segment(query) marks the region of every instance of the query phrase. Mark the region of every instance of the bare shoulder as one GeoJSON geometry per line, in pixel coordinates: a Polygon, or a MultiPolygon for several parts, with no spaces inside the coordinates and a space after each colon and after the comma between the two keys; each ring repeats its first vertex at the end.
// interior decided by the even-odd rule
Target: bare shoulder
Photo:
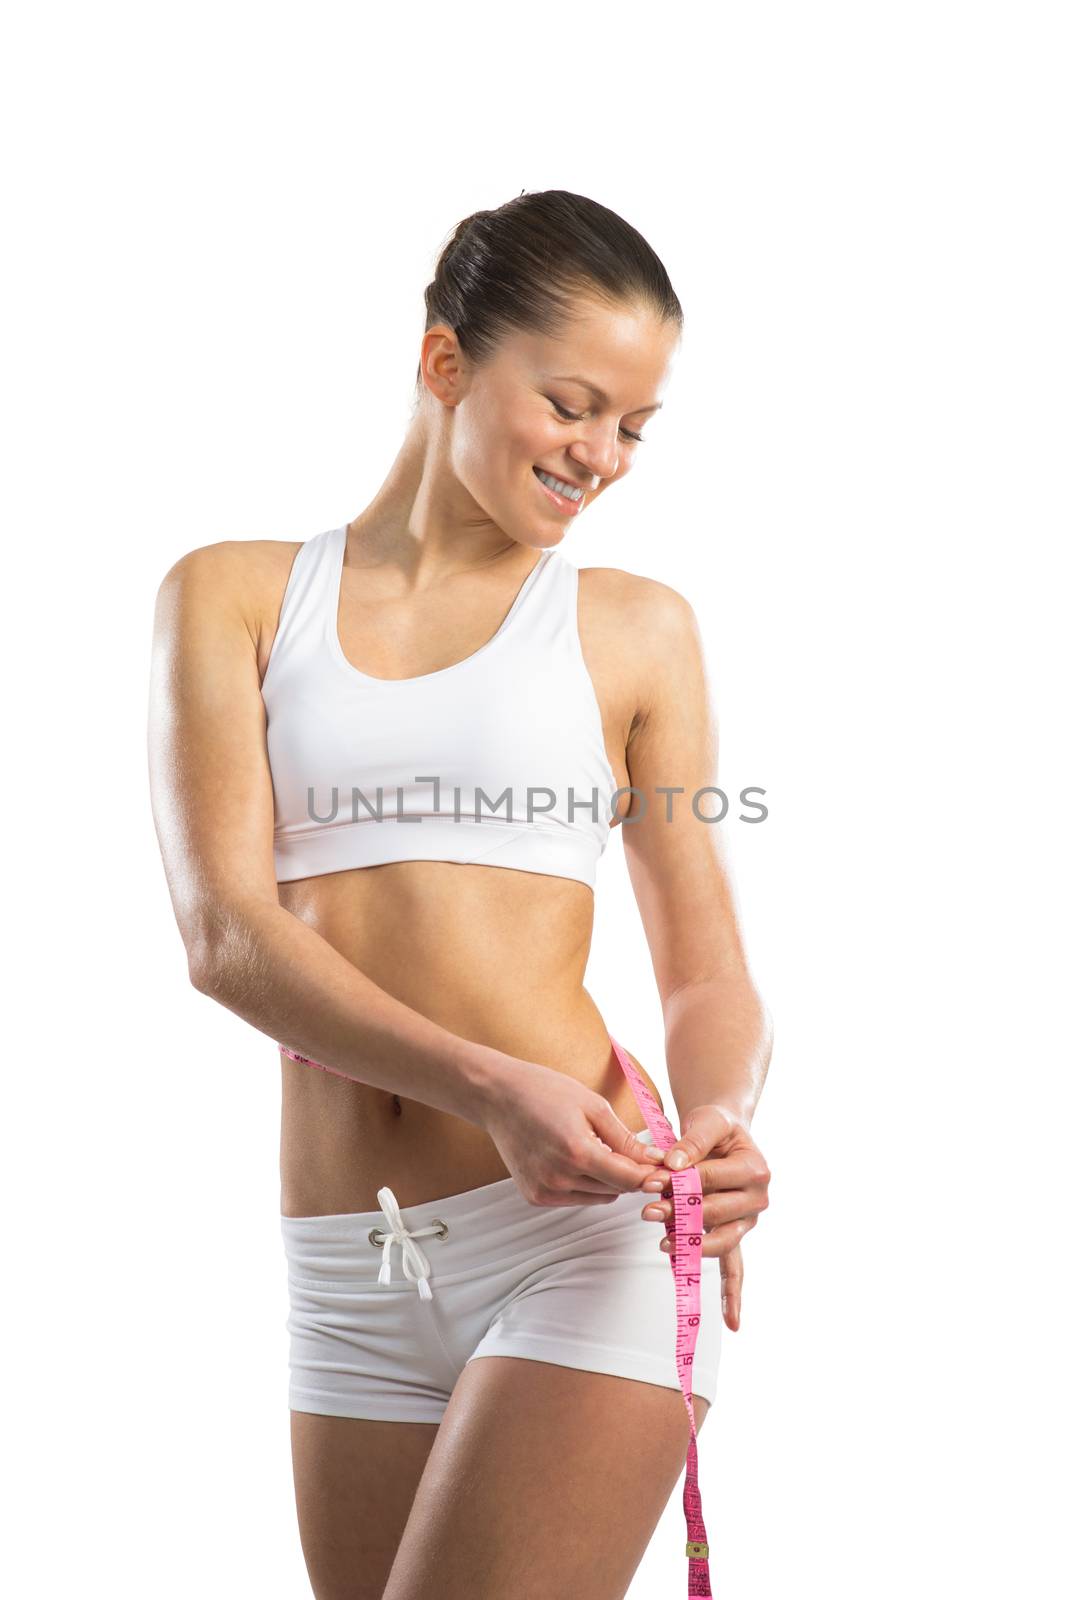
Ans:
{"type": "Polygon", "coordinates": [[[694,608],[684,595],[671,586],[653,578],[612,567],[580,567],[579,594],[584,613],[595,630],[624,630],[646,655],[653,656],[699,640],[699,626],[694,608]]]}
{"type": "Polygon", "coordinates": [[[157,610],[162,619],[177,611],[199,615],[228,616],[243,624],[258,646],[267,625],[277,619],[288,577],[301,542],[260,539],[246,540],[230,539],[199,546],[183,554],[164,574],[157,593],[157,610]]]}
{"type": "Polygon", "coordinates": [[[301,542],[258,540],[224,540],[194,548],[175,561],[161,580],[160,589],[173,589],[187,585],[212,587],[221,585],[224,589],[237,595],[249,592],[262,583],[270,583],[279,572],[288,572],[301,542]]]}

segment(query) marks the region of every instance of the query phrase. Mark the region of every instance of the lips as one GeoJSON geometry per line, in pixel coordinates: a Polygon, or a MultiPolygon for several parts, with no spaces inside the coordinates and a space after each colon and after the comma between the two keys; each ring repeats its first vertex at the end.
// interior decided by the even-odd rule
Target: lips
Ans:
{"type": "Polygon", "coordinates": [[[577,499],[573,499],[556,490],[549,487],[540,476],[538,469],[533,469],[532,474],[547,499],[563,516],[572,518],[580,514],[586,503],[586,491],[581,491],[577,499]]]}
{"type": "Polygon", "coordinates": [[[587,492],[583,485],[556,471],[550,471],[550,469],[543,469],[536,469],[545,472],[559,481],[563,482],[574,488],[587,492]]]}

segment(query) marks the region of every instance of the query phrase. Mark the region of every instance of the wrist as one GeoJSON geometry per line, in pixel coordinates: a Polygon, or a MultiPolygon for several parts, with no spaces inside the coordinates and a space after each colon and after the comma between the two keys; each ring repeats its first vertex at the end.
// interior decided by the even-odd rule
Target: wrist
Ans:
{"type": "Polygon", "coordinates": [[[684,1111],[677,1107],[680,1119],[680,1129],[685,1117],[699,1105],[712,1107],[721,1112],[732,1128],[738,1128],[748,1134],[751,1132],[753,1109],[745,1103],[722,1097],[711,1096],[707,1099],[696,1102],[684,1111]]]}
{"type": "Polygon", "coordinates": [[[465,1119],[480,1127],[485,1127],[487,1120],[507,1090],[509,1081],[513,1084],[517,1063],[515,1058],[500,1050],[471,1041],[458,1039],[459,1048],[456,1059],[457,1078],[460,1084],[460,1105],[457,1112],[465,1119]]]}

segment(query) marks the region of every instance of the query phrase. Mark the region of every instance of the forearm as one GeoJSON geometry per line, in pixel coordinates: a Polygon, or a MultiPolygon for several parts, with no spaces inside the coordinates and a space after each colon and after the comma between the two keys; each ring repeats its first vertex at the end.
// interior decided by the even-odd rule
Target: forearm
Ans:
{"type": "Polygon", "coordinates": [[[698,1104],[717,1103],[731,1111],[748,1128],[751,1124],[770,1062],[772,1043],[772,1021],[744,968],[687,985],[671,994],[664,1005],[666,1063],[673,1096],[680,1118],[698,1104]]]}
{"type": "Polygon", "coordinates": [[[393,997],[360,971],[316,931],[281,906],[264,901],[226,909],[225,916],[214,918],[215,932],[201,941],[197,958],[190,957],[190,977],[195,987],[286,1047],[359,1082],[420,1101],[479,1125],[489,1095],[516,1062],[505,1053],[459,1037],[393,997]]]}

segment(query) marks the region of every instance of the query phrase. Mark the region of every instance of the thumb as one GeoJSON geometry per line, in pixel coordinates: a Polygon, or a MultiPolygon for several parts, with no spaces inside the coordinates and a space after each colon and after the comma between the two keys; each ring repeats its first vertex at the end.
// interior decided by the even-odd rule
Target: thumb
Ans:
{"type": "Polygon", "coordinates": [[[708,1146],[708,1128],[703,1126],[699,1114],[692,1113],[682,1120],[680,1135],[669,1148],[664,1157],[665,1163],[671,1170],[678,1170],[687,1167],[702,1158],[708,1146]]]}
{"type": "Polygon", "coordinates": [[[665,1165],[672,1170],[678,1170],[705,1159],[711,1151],[718,1147],[730,1130],[731,1124],[723,1109],[713,1104],[694,1107],[680,1122],[680,1136],[665,1153],[665,1165]]]}
{"type": "Polygon", "coordinates": [[[606,1103],[591,1114],[589,1119],[596,1132],[609,1148],[638,1163],[645,1165],[659,1164],[663,1158],[662,1153],[655,1144],[641,1140],[623,1124],[610,1105],[606,1103]]]}

